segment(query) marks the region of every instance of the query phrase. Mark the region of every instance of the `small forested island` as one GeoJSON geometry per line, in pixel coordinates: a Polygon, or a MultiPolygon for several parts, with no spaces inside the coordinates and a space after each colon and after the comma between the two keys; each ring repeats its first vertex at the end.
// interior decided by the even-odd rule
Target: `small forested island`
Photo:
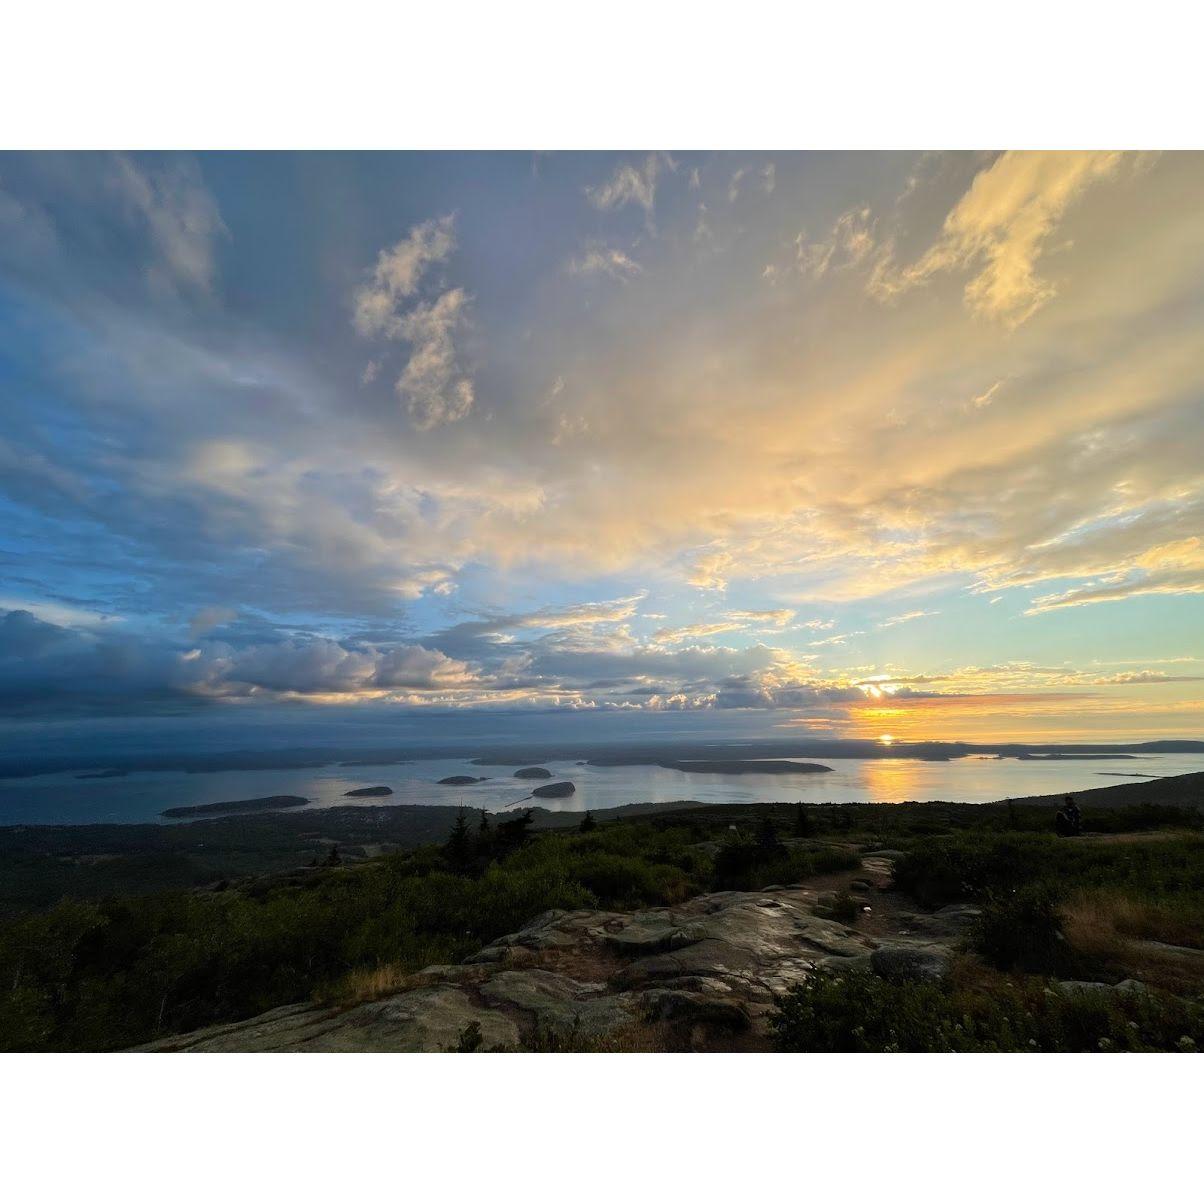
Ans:
{"type": "Polygon", "coordinates": [[[549,779],[554,775],[546,768],[533,766],[516,770],[513,776],[517,779],[549,779]]]}
{"type": "Polygon", "coordinates": [[[344,797],[355,798],[380,797],[392,796],[393,790],[387,786],[371,786],[353,789],[345,792],[344,797]]]}
{"type": "Polygon", "coordinates": [[[717,774],[801,774],[831,772],[830,766],[820,764],[787,760],[675,760],[659,762],[660,767],[687,772],[717,774]]]}
{"type": "Polygon", "coordinates": [[[575,793],[575,785],[570,780],[536,787],[532,791],[532,796],[538,798],[558,798],[569,797],[575,793]]]}
{"type": "Polygon", "coordinates": [[[175,807],[162,810],[161,815],[168,818],[179,818],[209,815],[220,815],[278,810],[306,806],[311,800],[300,796],[284,795],[274,795],[253,799],[175,807]]]}
{"type": "Polygon", "coordinates": [[[485,777],[476,777],[465,775],[452,775],[439,780],[435,784],[449,786],[461,786],[473,784],[487,780],[485,777]]]}

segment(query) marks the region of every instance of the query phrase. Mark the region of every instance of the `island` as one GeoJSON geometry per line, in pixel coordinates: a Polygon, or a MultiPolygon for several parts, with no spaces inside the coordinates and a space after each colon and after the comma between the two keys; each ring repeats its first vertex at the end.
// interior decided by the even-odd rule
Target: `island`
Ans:
{"type": "Polygon", "coordinates": [[[344,793],[344,797],[354,798],[369,797],[381,797],[390,796],[394,793],[391,788],[387,786],[369,786],[350,790],[344,793]]]}
{"type": "Polygon", "coordinates": [[[272,811],[309,805],[310,800],[304,797],[288,795],[275,795],[252,799],[174,807],[162,811],[161,816],[169,818],[180,818],[204,815],[222,815],[263,811],[272,811]]]}
{"type": "Polygon", "coordinates": [[[107,768],[99,771],[82,773],[75,775],[78,780],[104,779],[122,778],[128,776],[128,771],[124,769],[114,768],[107,768]]]}
{"type": "Polygon", "coordinates": [[[561,798],[570,796],[575,793],[575,785],[570,780],[536,787],[532,791],[532,796],[538,798],[561,798]]]}
{"type": "Polygon", "coordinates": [[[454,775],[439,780],[436,784],[440,785],[455,786],[461,786],[478,783],[487,780],[485,777],[475,777],[464,775],[454,775]]]}
{"type": "Polygon", "coordinates": [[[801,774],[831,772],[831,767],[822,764],[781,760],[675,760],[658,762],[661,767],[687,772],[719,774],[801,774]]]}
{"type": "Polygon", "coordinates": [[[550,779],[553,775],[548,769],[541,767],[527,767],[515,771],[513,776],[518,779],[550,779]]]}

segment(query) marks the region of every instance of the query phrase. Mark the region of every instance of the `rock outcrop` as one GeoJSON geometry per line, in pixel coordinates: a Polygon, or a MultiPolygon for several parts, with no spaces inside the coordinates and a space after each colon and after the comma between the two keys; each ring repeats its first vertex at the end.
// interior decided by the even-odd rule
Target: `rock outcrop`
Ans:
{"type": "Polygon", "coordinates": [[[940,977],[954,948],[974,920],[977,910],[960,904],[931,914],[901,913],[888,941],[816,913],[818,891],[802,886],[701,895],[680,905],[632,912],[549,911],[454,966],[432,966],[414,975],[399,994],[339,1009],[305,1004],[279,1008],[255,1018],[162,1040],[144,1048],[162,1051],[441,1051],[455,1049],[464,1039],[480,1050],[531,1048],[657,1048],[652,1035],[673,1032],[677,1048],[759,1049],[769,1045],[769,1020],[779,996],[820,967],[864,970],[890,977],[940,977]]]}

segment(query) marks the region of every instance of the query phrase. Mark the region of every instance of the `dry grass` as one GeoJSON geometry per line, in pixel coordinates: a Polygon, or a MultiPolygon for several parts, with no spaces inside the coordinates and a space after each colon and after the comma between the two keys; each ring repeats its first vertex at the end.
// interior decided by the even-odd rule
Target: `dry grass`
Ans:
{"type": "Polygon", "coordinates": [[[406,988],[412,972],[400,963],[389,963],[372,967],[360,968],[352,971],[327,986],[316,995],[316,1001],[321,1004],[341,1008],[347,1008],[379,999],[400,992],[406,988]]]}
{"type": "Polygon", "coordinates": [[[1204,942],[1204,933],[1195,917],[1171,906],[1122,895],[1099,892],[1078,892],[1061,907],[1061,914],[1068,936],[1076,946],[1088,952],[1097,948],[1106,949],[1122,939],[1153,941],[1196,948],[1204,942]]]}
{"type": "Polygon", "coordinates": [[[1071,897],[1059,910],[1065,934],[1074,951],[1122,973],[1168,990],[1197,990],[1204,986],[1204,950],[1198,949],[1203,935],[1191,916],[1153,902],[1100,892],[1081,892],[1071,897]]]}

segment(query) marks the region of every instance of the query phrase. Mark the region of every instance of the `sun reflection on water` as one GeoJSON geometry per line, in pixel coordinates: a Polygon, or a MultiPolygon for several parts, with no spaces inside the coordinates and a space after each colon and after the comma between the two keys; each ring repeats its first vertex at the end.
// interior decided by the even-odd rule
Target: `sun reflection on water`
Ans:
{"type": "Polygon", "coordinates": [[[863,766],[867,788],[867,799],[877,802],[900,802],[917,797],[922,779],[922,763],[914,759],[890,757],[867,760],[863,766]]]}

